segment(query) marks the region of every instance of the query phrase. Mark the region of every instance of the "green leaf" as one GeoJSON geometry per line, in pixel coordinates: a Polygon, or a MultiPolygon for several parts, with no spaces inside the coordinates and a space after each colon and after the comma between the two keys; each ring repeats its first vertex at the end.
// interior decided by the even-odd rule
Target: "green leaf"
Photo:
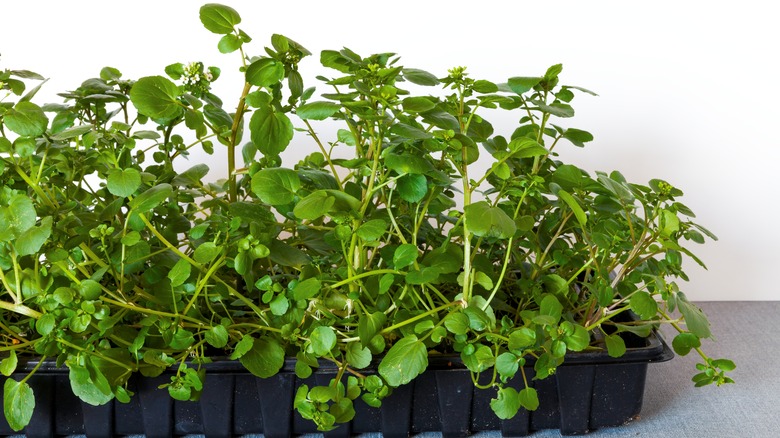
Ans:
{"type": "Polygon", "coordinates": [[[518,358],[515,354],[508,352],[504,352],[497,357],[495,365],[497,373],[501,376],[502,380],[505,382],[514,377],[519,368],[519,362],[518,358]]]}
{"type": "Polygon", "coordinates": [[[197,184],[209,173],[209,167],[203,163],[198,164],[194,165],[185,171],[175,176],[171,182],[171,185],[176,186],[185,186],[197,184]]]}
{"type": "Polygon", "coordinates": [[[107,180],[107,187],[110,193],[116,196],[123,197],[131,196],[141,186],[142,180],[140,172],[136,169],[132,168],[126,169],[113,169],[108,173],[107,180]]]}
{"type": "Polygon", "coordinates": [[[52,224],[53,221],[51,216],[47,216],[41,220],[41,225],[39,226],[32,227],[23,232],[17,239],[14,246],[18,256],[22,256],[34,254],[39,251],[51,234],[52,224]]]}
{"type": "Polygon", "coordinates": [[[522,327],[510,333],[508,347],[512,351],[521,354],[523,349],[533,346],[536,342],[536,332],[528,327],[522,327]]]}
{"type": "Polygon", "coordinates": [[[175,287],[179,286],[185,282],[189,278],[191,271],[191,264],[187,260],[183,259],[179,259],[173,267],[168,273],[167,277],[170,279],[171,287],[175,287]]]}
{"type": "Polygon", "coordinates": [[[539,77],[513,77],[508,79],[508,84],[507,84],[512,91],[519,95],[521,95],[529,91],[535,86],[539,84],[543,78],[539,77]]]}
{"type": "Polygon", "coordinates": [[[322,287],[320,280],[316,278],[308,278],[308,279],[298,282],[293,289],[293,296],[295,300],[307,300],[312,298],[317,295],[320,291],[322,287]]]}
{"type": "Polygon", "coordinates": [[[397,189],[399,194],[402,199],[408,202],[415,203],[420,202],[425,196],[428,190],[426,177],[424,175],[416,174],[407,174],[397,179],[397,189]]]}
{"type": "Polygon", "coordinates": [[[35,226],[37,218],[37,214],[32,201],[28,196],[19,194],[13,196],[10,200],[7,208],[0,207],[0,240],[6,241],[19,236],[26,231],[35,226]]]}
{"type": "Polygon", "coordinates": [[[243,44],[242,40],[234,34],[226,34],[218,41],[218,50],[222,53],[231,53],[239,49],[243,44]]]}
{"type": "Polygon", "coordinates": [[[384,325],[386,321],[386,315],[380,311],[363,315],[363,317],[359,319],[358,326],[358,335],[361,342],[361,346],[368,347],[375,336],[377,336],[384,325]]]}
{"type": "Polygon", "coordinates": [[[408,383],[416,377],[426,369],[428,365],[428,359],[426,347],[415,335],[408,335],[398,341],[390,348],[378,367],[378,372],[390,386],[395,387],[408,383]]]}
{"type": "Polygon", "coordinates": [[[267,156],[277,156],[287,148],[293,136],[293,126],[290,120],[284,113],[276,112],[270,107],[259,107],[253,114],[250,120],[251,139],[259,151],[267,156]]]}
{"type": "Polygon", "coordinates": [[[690,303],[682,292],[678,292],[677,297],[677,305],[684,318],[687,329],[692,333],[702,339],[711,337],[711,333],[708,319],[701,309],[692,303],[690,303]]]}
{"type": "Polygon", "coordinates": [[[413,113],[418,113],[425,112],[431,110],[435,108],[435,102],[430,99],[432,98],[425,97],[419,96],[421,97],[410,97],[403,99],[402,104],[405,111],[413,113]]]}
{"type": "Polygon", "coordinates": [[[144,213],[155,208],[170,197],[173,193],[172,185],[165,183],[155,186],[143,192],[137,196],[131,201],[129,203],[130,208],[137,213],[144,213]]]}
{"type": "Polygon", "coordinates": [[[659,218],[661,230],[661,234],[666,237],[669,237],[676,233],[680,228],[680,221],[678,217],[674,212],[664,209],[662,209],[659,218]]]}
{"type": "Polygon", "coordinates": [[[644,291],[637,291],[630,297],[629,303],[631,310],[645,320],[653,318],[658,313],[658,305],[657,303],[650,294],[644,291]]]}
{"type": "Polygon", "coordinates": [[[569,105],[564,103],[558,102],[554,102],[549,105],[544,104],[538,101],[537,104],[538,108],[544,112],[558,117],[565,118],[574,117],[574,109],[569,105]]]}
{"type": "Polygon", "coordinates": [[[410,270],[404,279],[407,284],[417,285],[426,284],[434,282],[438,278],[439,272],[432,268],[426,267],[421,270],[410,270]]]}
{"type": "Polygon", "coordinates": [[[472,354],[466,354],[464,350],[461,354],[461,358],[468,369],[475,373],[480,373],[488,369],[493,366],[495,362],[495,358],[491,349],[491,348],[486,345],[479,344],[472,354]]]}
{"type": "Polygon", "coordinates": [[[205,332],[204,337],[207,343],[212,346],[216,348],[223,348],[227,345],[229,337],[227,329],[222,325],[216,325],[205,332]]]}
{"type": "Polygon", "coordinates": [[[310,336],[311,346],[314,354],[321,357],[327,354],[335,347],[337,340],[334,330],[328,326],[317,326],[312,332],[310,336]]]}
{"type": "Polygon", "coordinates": [[[493,207],[485,201],[481,201],[468,205],[464,209],[466,224],[471,232],[476,236],[503,239],[507,239],[513,236],[516,231],[516,224],[503,210],[497,207],[493,207]]]}
{"type": "Polygon", "coordinates": [[[575,198],[563,189],[558,189],[557,196],[567,204],[574,214],[581,227],[585,227],[587,220],[587,216],[584,211],[575,198]]]}
{"type": "Polygon", "coordinates": [[[28,425],[31,419],[35,406],[35,400],[32,388],[25,382],[17,382],[15,379],[7,378],[4,384],[3,407],[6,420],[13,431],[20,431],[28,425]]]}
{"type": "Polygon", "coordinates": [[[197,247],[193,254],[193,258],[197,263],[205,264],[210,262],[220,253],[220,248],[216,246],[216,244],[212,242],[206,242],[197,247]]]}
{"type": "Polygon", "coordinates": [[[701,344],[699,337],[692,333],[685,332],[679,334],[673,339],[672,346],[674,350],[678,355],[683,356],[687,355],[691,350],[695,348],[699,348],[701,344]]]}
{"type": "Polygon", "coordinates": [[[525,137],[519,137],[512,140],[508,145],[509,150],[514,158],[527,158],[546,155],[550,152],[535,140],[525,137]]]}
{"type": "Polygon", "coordinates": [[[311,102],[300,106],[296,109],[296,113],[302,120],[324,120],[336,114],[341,108],[340,104],[324,101],[318,101],[316,102],[311,102]]]}
{"type": "Polygon", "coordinates": [[[46,313],[36,320],[35,324],[36,330],[40,335],[45,336],[52,332],[56,324],[56,319],[53,313],[46,313]]]}
{"type": "Polygon", "coordinates": [[[200,8],[199,15],[200,20],[206,29],[217,34],[227,34],[233,32],[234,27],[242,21],[237,11],[227,6],[219,4],[205,4],[200,8]]]}
{"type": "Polygon", "coordinates": [[[104,384],[102,388],[98,387],[97,380],[105,379],[103,375],[93,377],[88,369],[75,363],[69,363],[69,376],[72,392],[84,402],[93,406],[98,406],[106,404],[114,398],[114,396],[109,387],[107,393],[103,391],[107,389],[104,384]]]}
{"type": "Polygon", "coordinates": [[[412,83],[417,85],[428,86],[434,86],[439,84],[439,80],[432,74],[426,71],[418,69],[408,68],[404,68],[402,72],[404,79],[412,83]]]}
{"type": "Polygon", "coordinates": [[[505,420],[513,418],[517,413],[521,406],[521,401],[518,392],[512,387],[499,388],[496,399],[491,399],[490,404],[491,408],[498,418],[505,420]]]}
{"type": "Polygon", "coordinates": [[[284,65],[280,62],[271,58],[261,58],[248,66],[246,72],[246,82],[259,87],[269,87],[280,82],[284,77],[284,65]]]}
{"type": "Polygon", "coordinates": [[[347,362],[353,367],[357,369],[361,369],[370,365],[372,358],[371,352],[367,347],[363,347],[358,343],[353,342],[348,345],[346,353],[347,362]]]}
{"type": "Polygon", "coordinates": [[[285,351],[278,341],[273,338],[267,336],[255,339],[254,340],[252,348],[240,357],[240,361],[245,368],[253,374],[262,378],[268,378],[278,373],[284,364],[284,359],[285,351]]]}
{"type": "Polygon", "coordinates": [[[62,131],[61,131],[55,135],[52,135],[51,138],[58,141],[67,140],[77,137],[92,131],[94,126],[90,124],[76,126],[62,131]]]}
{"type": "Polygon", "coordinates": [[[44,133],[48,124],[48,120],[42,109],[36,104],[29,102],[18,102],[14,108],[10,109],[4,114],[3,119],[5,125],[8,129],[21,136],[38,137],[44,133]]]}
{"type": "Polygon", "coordinates": [[[564,341],[568,349],[572,351],[581,351],[585,349],[590,343],[590,337],[589,333],[586,328],[578,324],[572,324],[574,330],[572,334],[565,336],[564,341]]]}
{"type": "Polygon", "coordinates": [[[251,183],[252,191],[265,203],[272,205],[282,205],[291,203],[294,200],[296,192],[301,188],[301,182],[297,173],[293,170],[285,168],[267,168],[260,170],[253,175],[251,183]]]}
{"type": "Polygon", "coordinates": [[[467,334],[470,328],[470,324],[469,317],[463,313],[459,312],[453,312],[445,317],[444,324],[448,331],[454,334],[459,335],[463,335],[467,334]]]}
{"type": "Polygon", "coordinates": [[[11,375],[15,371],[18,364],[18,359],[15,350],[9,350],[9,356],[0,361],[0,374],[1,374],[7,377],[11,375]]]}
{"type": "Polygon", "coordinates": [[[518,395],[520,400],[521,406],[530,411],[534,411],[539,407],[539,403],[537,391],[533,388],[529,387],[519,391],[518,395]]]}
{"type": "Polygon", "coordinates": [[[563,138],[567,139],[576,146],[581,147],[585,147],[584,143],[590,142],[594,139],[593,135],[589,132],[573,128],[568,128],[563,134],[563,138]]]}
{"type": "Polygon", "coordinates": [[[95,300],[99,298],[102,291],[99,283],[91,279],[87,279],[82,281],[79,285],[78,290],[83,299],[88,300],[95,300]]]}
{"type": "Polygon", "coordinates": [[[289,300],[282,294],[278,294],[269,304],[272,314],[278,316],[282,316],[288,311],[289,307],[289,300]]]}
{"type": "Polygon", "coordinates": [[[414,174],[426,174],[434,169],[433,165],[427,160],[422,157],[414,155],[403,155],[388,153],[383,155],[384,161],[384,165],[388,168],[393,170],[400,174],[405,174],[409,173],[414,174]]]}
{"type": "Polygon", "coordinates": [[[394,253],[393,260],[394,267],[397,269],[403,268],[413,264],[416,260],[418,256],[418,250],[415,244],[403,244],[396,248],[394,253]]]}
{"type": "Polygon", "coordinates": [[[178,87],[172,82],[166,78],[161,76],[141,77],[133,86],[129,94],[131,101],[140,113],[148,116],[154,119],[161,119],[170,120],[179,117],[183,112],[183,106],[177,101],[181,93],[178,87]]]}
{"type": "Polygon", "coordinates": [[[540,315],[545,315],[551,317],[556,323],[560,320],[562,313],[563,307],[555,296],[551,294],[546,294],[542,300],[540,304],[540,309],[539,311],[540,315]]]}
{"type": "Polygon", "coordinates": [[[374,219],[368,221],[364,223],[358,228],[356,232],[359,237],[365,241],[375,241],[380,239],[385,232],[387,228],[387,223],[382,219],[374,219]]]}
{"type": "Polygon", "coordinates": [[[233,352],[229,357],[232,361],[240,358],[252,349],[255,340],[252,336],[248,335],[243,335],[241,339],[235,346],[233,352]]]}
{"type": "Polygon", "coordinates": [[[327,214],[335,204],[335,198],[328,195],[328,193],[323,190],[319,190],[310,194],[298,202],[294,208],[293,211],[296,217],[305,220],[315,220],[327,214]]]}
{"type": "Polygon", "coordinates": [[[622,337],[616,334],[614,335],[609,335],[605,337],[605,341],[607,348],[609,356],[615,358],[620,357],[624,355],[626,351],[626,346],[624,341],[622,337]]]}

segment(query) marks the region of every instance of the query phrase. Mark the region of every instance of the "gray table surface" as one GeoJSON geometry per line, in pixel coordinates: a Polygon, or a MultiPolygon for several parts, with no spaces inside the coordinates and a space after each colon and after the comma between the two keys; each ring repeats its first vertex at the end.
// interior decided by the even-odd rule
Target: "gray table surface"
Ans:
{"type": "MultiPolygon", "coordinates": [[[[737,369],[731,373],[737,384],[714,387],[694,388],[691,379],[698,356],[693,353],[685,357],[677,357],[669,362],[651,365],[648,370],[643,410],[639,418],[629,424],[616,428],[607,428],[590,432],[587,437],[648,437],[709,438],[730,437],[771,438],[780,437],[780,368],[776,363],[780,358],[780,336],[775,335],[775,330],[780,330],[780,301],[774,302],[702,302],[698,303],[709,317],[716,342],[706,341],[703,346],[708,354],[713,358],[727,357],[737,362],[737,369]]],[[[544,430],[531,434],[533,438],[562,437],[558,430],[544,430]]],[[[475,437],[492,438],[499,437],[501,433],[478,433],[475,437]]],[[[674,331],[666,327],[662,331],[670,342],[674,331]]],[[[435,433],[425,433],[420,438],[440,437],[435,433]]],[[[365,438],[379,438],[379,434],[365,434],[365,438]]]]}

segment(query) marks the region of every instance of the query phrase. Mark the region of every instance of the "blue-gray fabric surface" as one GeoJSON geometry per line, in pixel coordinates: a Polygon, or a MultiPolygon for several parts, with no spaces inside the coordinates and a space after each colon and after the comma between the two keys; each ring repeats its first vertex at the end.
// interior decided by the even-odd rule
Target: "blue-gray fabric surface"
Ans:
{"type": "MultiPolygon", "coordinates": [[[[704,349],[713,358],[727,357],[737,362],[737,369],[730,374],[738,383],[719,387],[694,388],[691,380],[698,357],[694,352],[685,357],[677,357],[669,362],[651,365],[648,370],[643,409],[640,418],[621,427],[596,430],[586,436],[594,438],[601,437],[713,438],[726,437],[772,438],[780,437],[780,376],[777,363],[780,359],[780,338],[775,333],[780,315],[780,301],[774,302],[708,302],[698,303],[709,317],[716,342],[705,341],[704,349]]],[[[558,430],[543,430],[530,434],[532,438],[562,437],[558,430]]],[[[492,438],[501,436],[499,432],[475,434],[475,437],[492,438]]],[[[436,438],[442,435],[435,433],[418,434],[418,438],[436,438]]],[[[665,327],[663,331],[670,342],[675,331],[665,327]]],[[[381,434],[365,434],[364,438],[381,438],[381,434]]]]}

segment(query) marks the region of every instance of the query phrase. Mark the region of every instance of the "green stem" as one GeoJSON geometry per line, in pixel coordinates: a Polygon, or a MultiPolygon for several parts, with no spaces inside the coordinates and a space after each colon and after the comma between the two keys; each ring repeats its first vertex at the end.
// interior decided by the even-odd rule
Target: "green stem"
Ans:
{"type": "Polygon", "coordinates": [[[0,309],[3,309],[37,319],[41,317],[42,314],[20,303],[9,303],[4,301],[0,301],[0,309]]]}
{"type": "Polygon", "coordinates": [[[462,299],[458,301],[454,301],[435,308],[423,313],[393,325],[381,330],[380,334],[385,334],[390,333],[395,330],[399,328],[422,319],[430,315],[435,314],[447,308],[451,307],[455,305],[460,305],[464,307],[465,303],[462,299]]]}
{"type": "Polygon", "coordinates": [[[228,147],[228,164],[229,200],[231,203],[237,201],[237,187],[235,170],[236,166],[235,160],[236,162],[235,152],[238,135],[238,131],[246,108],[245,100],[252,86],[250,83],[246,82],[243,89],[231,127],[231,135],[228,147]]]}
{"type": "Polygon", "coordinates": [[[364,272],[360,274],[357,274],[346,279],[333,284],[328,286],[332,289],[337,289],[337,288],[351,283],[359,279],[371,276],[378,275],[383,275],[388,273],[398,275],[405,275],[405,273],[403,272],[390,269],[384,269],[380,270],[375,270],[364,272]]]}

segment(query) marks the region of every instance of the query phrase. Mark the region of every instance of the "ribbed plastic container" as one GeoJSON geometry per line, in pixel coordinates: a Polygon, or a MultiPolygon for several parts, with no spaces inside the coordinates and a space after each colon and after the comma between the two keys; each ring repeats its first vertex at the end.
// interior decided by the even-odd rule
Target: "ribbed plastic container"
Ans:
{"type": "MultiPolygon", "coordinates": [[[[370,408],[357,399],[355,406],[357,413],[353,421],[325,434],[326,437],[347,437],[357,433],[380,432],[386,437],[405,437],[416,433],[433,431],[442,432],[444,437],[463,437],[479,431],[500,431],[505,437],[524,436],[541,429],[559,429],[563,435],[582,434],[601,427],[617,426],[632,420],[640,413],[648,363],[670,360],[674,355],[660,336],[652,334],[641,347],[630,347],[623,357],[615,359],[601,352],[571,353],[553,377],[533,382],[541,403],[536,411],[530,413],[522,409],[514,419],[502,421],[496,417],[488,406],[496,391],[474,389],[469,371],[464,368],[457,356],[431,356],[428,370],[411,383],[395,390],[379,409],[370,408]]],[[[256,378],[245,371],[238,362],[209,363],[205,385],[200,402],[182,402],[171,399],[165,389],[158,389],[159,385],[170,381],[169,375],[131,380],[129,389],[137,394],[129,404],[114,402],[97,407],[83,403],[71,393],[67,369],[56,368],[54,363],[44,364],[29,381],[36,394],[36,406],[31,423],[23,432],[29,438],[49,437],[84,434],[88,437],[111,437],[140,434],[150,438],[203,434],[209,438],[228,437],[262,433],[268,438],[273,438],[317,432],[312,423],[301,418],[291,407],[295,391],[300,384],[324,385],[337,375],[333,367],[322,367],[307,379],[298,379],[294,373],[294,361],[289,361],[278,375],[267,379],[256,378]]],[[[0,435],[14,435],[4,418],[0,415],[0,435]]],[[[522,381],[518,376],[510,384],[522,390],[522,381]]],[[[528,368],[525,373],[530,379],[533,375],[533,368],[528,368]]],[[[26,374],[21,373],[13,377],[20,379],[26,374]]],[[[23,368],[32,369],[33,362],[23,368]]]]}

